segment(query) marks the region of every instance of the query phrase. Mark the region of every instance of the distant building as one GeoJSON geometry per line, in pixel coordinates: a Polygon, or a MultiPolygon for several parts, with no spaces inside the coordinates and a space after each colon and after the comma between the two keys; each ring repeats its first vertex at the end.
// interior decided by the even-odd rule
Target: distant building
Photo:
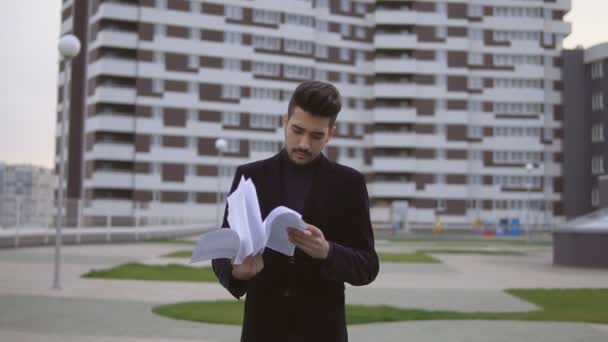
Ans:
{"type": "Polygon", "coordinates": [[[606,142],[604,130],[608,121],[608,94],[608,42],[585,49],[581,48],[563,51],[564,115],[564,158],[563,167],[565,216],[570,219],[588,213],[601,207],[601,202],[608,204],[608,187],[602,185],[602,176],[606,172],[605,161],[608,156],[608,146],[606,142]]]}
{"type": "Polygon", "coordinates": [[[9,165],[4,163],[0,163],[0,225],[4,228],[18,225],[37,226],[45,226],[51,223],[51,218],[54,212],[53,199],[53,190],[56,178],[49,169],[28,165],[9,165]]]}

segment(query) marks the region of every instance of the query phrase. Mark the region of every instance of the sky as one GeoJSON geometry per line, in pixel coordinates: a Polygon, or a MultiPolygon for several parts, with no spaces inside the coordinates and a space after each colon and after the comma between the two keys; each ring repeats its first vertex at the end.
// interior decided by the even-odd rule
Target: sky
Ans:
{"type": "MultiPolygon", "coordinates": [[[[0,162],[15,163],[24,163],[50,167],[53,161],[57,79],[58,42],[60,21],[60,8],[61,0],[0,0],[0,69],[0,162]]],[[[572,24],[572,33],[564,42],[565,48],[573,48],[580,45],[587,47],[603,42],[608,42],[608,21],[606,17],[608,6],[608,0],[572,0],[572,9],[565,19],[572,24]]]]}

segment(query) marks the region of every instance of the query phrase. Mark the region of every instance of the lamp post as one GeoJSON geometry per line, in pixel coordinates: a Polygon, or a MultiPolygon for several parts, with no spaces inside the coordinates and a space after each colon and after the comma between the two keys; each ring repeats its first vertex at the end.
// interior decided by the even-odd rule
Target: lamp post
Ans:
{"type": "Polygon", "coordinates": [[[81,45],[79,39],[73,35],[69,34],[62,37],[59,42],[59,51],[63,59],[64,67],[64,74],[62,108],[60,124],[59,168],[57,192],[56,218],[55,222],[56,228],[54,266],[54,273],[52,289],[61,290],[60,281],[60,249],[62,241],[61,231],[63,224],[63,217],[64,193],[63,184],[65,176],[65,164],[64,160],[65,148],[65,127],[69,104],[68,99],[68,84],[70,72],[70,62],[80,51],[81,45]]]}
{"type": "Polygon", "coordinates": [[[222,138],[218,138],[215,142],[215,147],[218,151],[217,174],[217,182],[218,188],[217,186],[216,201],[216,220],[217,228],[221,228],[222,223],[221,220],[221,214],[222,194],[221,196],[222,188],[222,176],[220,171],[222,163],[222,157],[227,148],[227,141],[222,138]]]}
{"type": "Polygon", "coordinates": [[[526,233],[528,243],[531,239],[531,221],[532,212],[531,189],[533,185],[531,174],[533,170],[537,168],[537,164],[533,163],[526,163],[525,168],[526,173],[528,177],[527,188],[527,203],[526,226],[526,233]]]}

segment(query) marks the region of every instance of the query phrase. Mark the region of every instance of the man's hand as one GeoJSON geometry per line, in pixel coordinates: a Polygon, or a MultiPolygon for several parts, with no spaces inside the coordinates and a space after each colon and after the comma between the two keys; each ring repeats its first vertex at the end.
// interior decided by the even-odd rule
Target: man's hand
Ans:
{"type": "Polygon", "coordinates": [[[288,234],[290,242],[294,243],[299,248],[311,257],[319,259],[326,259],[329,252],[329,243],[325,238],[321,230],[312,225],[308,225],[308,227],[304,230],[292,228],[288,228],[288,234]]]}
{"type": "Polygon", "coordinates": [[[233,265],[232,274],[234,278],[241,280],[248,280],[252,278],[262,270],[264,266],[263,258],[262,253],[258,255],[253,255],[249,256],[244,259],[242,264],[238,265],[233,265]]]}

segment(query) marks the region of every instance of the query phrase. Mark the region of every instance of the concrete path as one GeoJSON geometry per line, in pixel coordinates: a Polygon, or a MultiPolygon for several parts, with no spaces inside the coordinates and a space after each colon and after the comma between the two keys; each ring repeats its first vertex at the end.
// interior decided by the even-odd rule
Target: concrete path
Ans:
{"type": "MultiPolygon", "coordinates": [[[[130,245],[104,245],[72,246],[64,248],[61,291],[51,291],[53,248],[26,248],[0,251],[0,341],[124,341],[128,342],[151,341],[238,341],[240,327],[177,321],[158,316],[151,312],[151,308],[161,303],[198,300],[231,299],[226,291],[216,283],[196,283],[84,279],[79,277],[92,269],[106,268],[130,261],[158,264],[173,262],[187,263],[186,260],[162,258],[164,254],[179,250],[191,249],[193,246],[143,243],[130,245]]],[[[557,287],[607,287],[608,275],[607,271],[573,269],[552,266],[549,251],[537,251],[527,256],[435,255],[442,264],[409,264],[383,263],[377,281],[366,287],[348,287],[347,301],[354,304],[385,305],[413,308],[470,312],[479,311],[523,311],[536,309],[533,305],[502,292],[504,288],[557,287]]],[[[535,341],[540,340],[605,342],[608,338],[608,328],[604,325],[560,323],[469,321],[432,321],[422,322],[387,323],[349,326],[351,341],[401,341],[405,339],[415,341],[535,341]]]]}

